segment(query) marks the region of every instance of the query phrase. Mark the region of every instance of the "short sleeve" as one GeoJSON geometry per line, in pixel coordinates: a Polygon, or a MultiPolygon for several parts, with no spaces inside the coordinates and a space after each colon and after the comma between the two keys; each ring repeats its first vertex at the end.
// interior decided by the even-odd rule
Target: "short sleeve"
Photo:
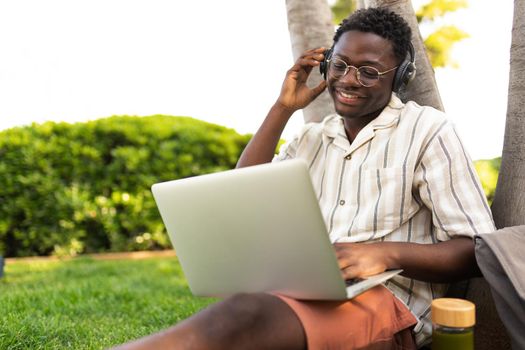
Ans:
{"type": "Polygon", "coordinates": [[[285,160],[295,158],[297,151],[298,142],[299,138],[300,137],[296,136],[291,139],[291,140],[284,143],[280,148],[278,154],[276,154],[272,161],[272,162],[276,162],[285,160]]]}
{"type": "Polygon", "coordinates": [[[308,132],[311,128],[315,126],[315,123],[309,123],[304,125],[294,137],[290,140],[286,142],[281,146],[277,155],[273,158],[272,162],[282,161],[284,160],[296,158],[299,147],[304,140],[305,142],[304,137],[308,132]]]}
{"type": "Polygon", "coordinates": [[[493,231],[495,227],[487,201],[477,174],[470,157],[465,150],[451,122],[448,122],[429,142],[422,155],[421,160],[417,166],[415,177],[421,200],[432,211],[432,221],[438,240],[444,241],[456,236],[465,236],[472,237],[476,234],[493,231]]]}

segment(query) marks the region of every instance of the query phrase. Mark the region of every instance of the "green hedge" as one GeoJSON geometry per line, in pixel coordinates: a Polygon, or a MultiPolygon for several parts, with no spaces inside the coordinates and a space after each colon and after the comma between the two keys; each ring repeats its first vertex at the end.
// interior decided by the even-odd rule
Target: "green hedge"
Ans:
{"type": "Polygon", "coordinates": [[[156,116],[147,117],[117,116],[84,123],[71,124],[50,122],[0,131],[0,255],[11,256],[88,253],[95,252],[155,249],[168,247],[169,243],[150,191],[151,184],[157,182],[225,170],[233,168],[250,135],[240,135],[231,129],[185,117],[156,116]]]}

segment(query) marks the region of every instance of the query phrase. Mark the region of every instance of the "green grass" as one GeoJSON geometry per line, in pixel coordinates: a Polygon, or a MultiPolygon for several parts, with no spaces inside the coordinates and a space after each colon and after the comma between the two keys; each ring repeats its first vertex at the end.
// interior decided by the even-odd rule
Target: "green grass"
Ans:
{"type": "Polygon", "coordinates": [[[168,327],[185,318],[209,304],[214,299],[193,297],[187,286],[176,258],[155,258],[144,260],[120,260],[104,261],[82,258],[67,261],[23,262],[10,263],[5,268],[5,275],[0,281],[0,349],[102,349],[134,339],[168,327]]]}

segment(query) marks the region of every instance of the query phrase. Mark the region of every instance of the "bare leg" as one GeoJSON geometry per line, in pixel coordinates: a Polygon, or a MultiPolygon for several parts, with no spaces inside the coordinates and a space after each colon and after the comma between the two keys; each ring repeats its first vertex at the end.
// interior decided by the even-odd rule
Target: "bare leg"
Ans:
{"type": "Polygon", "coordinates": [[[239,294],[210,306],[189,318],[166,330],[123,345],[115,349],[122,350],[157,349],[302,349],[306,349],[306,341],[303,328],[298,318],[288,305],[274,295],[262,294],[239,294]]]}

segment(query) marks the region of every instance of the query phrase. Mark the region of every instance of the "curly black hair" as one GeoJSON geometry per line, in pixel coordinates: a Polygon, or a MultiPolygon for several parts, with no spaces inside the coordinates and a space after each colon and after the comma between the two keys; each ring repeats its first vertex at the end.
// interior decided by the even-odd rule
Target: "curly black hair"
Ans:
{"type": "Polygon", "coordinates": [[[396,58],[401,62],[405,59],[409,51],[409,47],[411,39],[411,29],[406,21],[402,17],[395,13],[383,8],[369,8],[357,10],[342,21],[335,34],[333,39],[335,45],[339,39],[345,32],[353,30],[364,32],[370,32],[378,35],[388,40],[392,43],[396,58]]]}

